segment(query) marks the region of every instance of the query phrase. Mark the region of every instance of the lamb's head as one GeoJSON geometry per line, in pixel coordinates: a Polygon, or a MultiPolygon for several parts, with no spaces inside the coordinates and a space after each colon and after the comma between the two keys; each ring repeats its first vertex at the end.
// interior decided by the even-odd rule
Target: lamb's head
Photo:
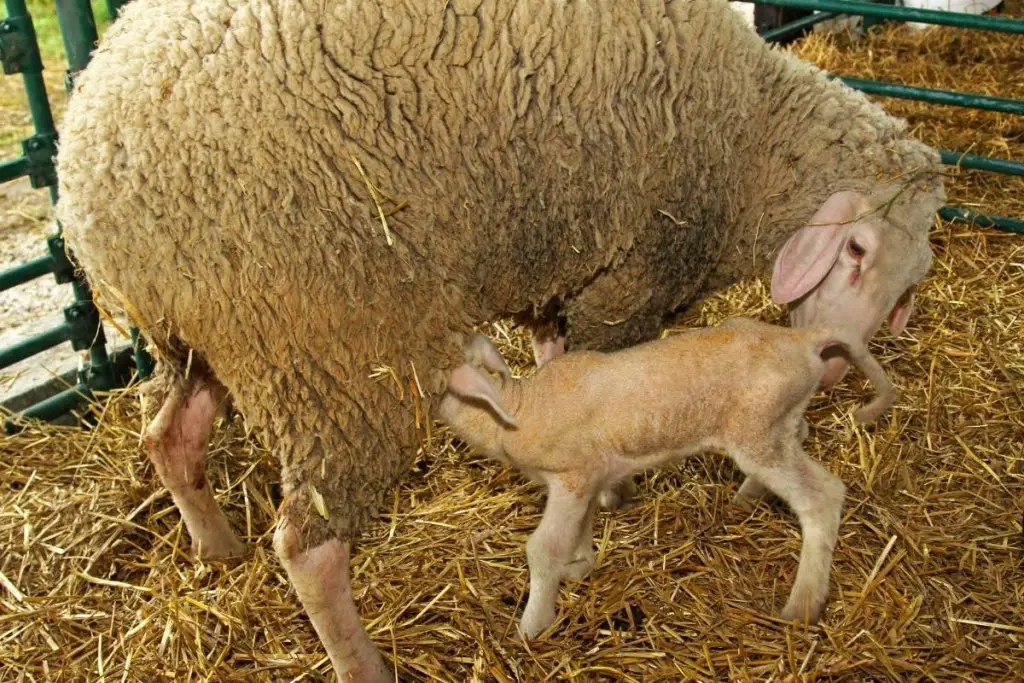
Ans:
{"type": "MultiPolygon", "coordinates": [[[[916,285],[927,273],[933,258],[927,236],[935,211],[941,201],[940,193],[928,194],[891,187],[888,192],[870,196],[850,191],[836,192],[824,202],[806,226],[789,237],[776,258],[771,285],[772,299],[779,304],[790,304],[790,323],[797,328],[823,324],[850,326],[868,342],[886,321],[892,334],[901,334],[912,312],[916,285]]],[[[836,356],[828,359],[823,385],[827,388],[839,380],[847,369],[846,360],[836,356]]]]}

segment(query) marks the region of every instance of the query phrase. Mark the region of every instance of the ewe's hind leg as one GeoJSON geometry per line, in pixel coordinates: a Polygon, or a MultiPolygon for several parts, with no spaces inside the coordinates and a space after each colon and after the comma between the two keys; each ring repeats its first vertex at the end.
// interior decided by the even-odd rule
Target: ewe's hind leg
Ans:
{"type": "Polygon", "coordinates": [[[283,500],[279,507],[274,547],[304,609],[332,663],[337,679],[344,682],[379,683],[394,679],[364,627],[354,597],[350,565],[354,542],[377,512],[397,480],[415,459],[418,443],[412,399],[407,391],[404,404],[394,393],[394,385],[368,377],[361,369],[349,375],[320,373],[319,368],[307,366],[308,375],[289,376],[281,391],[280,402],[289,407],[289,419],[276,436],[275,450],[281,460],[283,500]],[[317,384],[335,392],[326,396],[317,384]]]}
{"type": "Polygon", "coordinates": [[[299,534],[283,519],[274,534],[274,547],[307,614],[332,663],[337,679],[343,682],[374,683],[391,681],[392,677],[364,628],[354,600],[350,577],[350,544],[336,539],[330,539],[316,547],[301,550],[299,534]]]}
{"type": "Polygon", "coordinates": [[[790,597],[781,613],[783,619],[817,623],[828,593],[828,583],[833,553],[837,540],[845,489],[843,483],[818,463],[807,456],[797,443],[788,443],[782,453],[761,454],[760,458],[737,460],[745,472],[785,501],[798,517],[802,532],[802,544],[799,565],[790,597]]]}
{"type": "Polygon", "coordinates": [[[194,552],[205,559],[239,556],[245,552],[245,547],[234,533],[215,499],[205,473],[204,461],[215,418],[226,395],[224,387],[212,379],[194,379],[187,386],[178,381],[174,383],[157,414],[145,431],[144,442],[159,477],[169,491],[192,538],[194,552]]]}
{"type": "Polygon", "coordinates": [[[528,638],[533,638],[549,626],[555,619],[555,606],[561,580],[569,575],[569,566],[579,552],[580,532],[586,526],[586,518],[593,507],[592,494],[575,492],[566,487],[559,479],[553,478],[549,484],[546,507],[540,524],[528,541],[526,549],[530,574],[530,593],[520,624],[521,631],[528,638]]]}

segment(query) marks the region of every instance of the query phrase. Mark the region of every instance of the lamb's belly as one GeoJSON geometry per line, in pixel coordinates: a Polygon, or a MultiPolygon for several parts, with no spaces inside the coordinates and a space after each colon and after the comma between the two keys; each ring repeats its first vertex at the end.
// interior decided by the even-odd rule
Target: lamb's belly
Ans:
{"type": "Polygon", "coordinates": [[[610,459],[609,476],[610,481],[617,481],[633,474],[663,467],[708,450],[711,448],[710,444],[699,442],[682,447],[652,451],[630,456],[616,455],[610,459]]]}

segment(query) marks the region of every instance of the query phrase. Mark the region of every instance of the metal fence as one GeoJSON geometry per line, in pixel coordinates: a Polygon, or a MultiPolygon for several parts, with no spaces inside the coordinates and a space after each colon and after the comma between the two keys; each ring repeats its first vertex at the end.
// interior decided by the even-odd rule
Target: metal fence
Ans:
{"type": "MultiPolygon", "coordinates": [[[[75,300],[63,310],[64,322],[0,350],[0,370],[69,341],[75,351],[88,351],[88,362],[80,364],[76,385],[41,401],[23,411],[20,416],[47,420],[60,416],[92,396],[93,392],[111,389],[118,383],[99,315],[88,286],[77,274],[67,255],[61,229],[57,224],[56,231],[41,247],[42,256],[0,272],[0,293],[45,275],[52,275],[58,283],[71,285],[75,300]]],[[[57,180],[54,163],[57,134],[42,72],[43,66],[34,25],[24,0],[5,0],[7,17],[0,24],[0,57],[5,75],[21,74],[35,134],[22,141],[22,156],[0,163],[0,182],[8,182],[27,176],[33,189],[47,189],[52,203],[57,201],[57,180]]],[[[97,28],[89,0],[56,0],[54,4],[68,64],[64,86],[70,94],[75,76],[86,66],[97,40],[97,28]]],[[[107,10],[112,19],[127,0],[107,0],[107,10]]],[[[4,420],[8,432],[17,427],[15,420],[4,420]]]]}
{"type": "MultiPolygon", "coordinates": [[[[954,12],[897,7],[890,4],[841,0],[749,0],[756,5],[815,12],[760,33],[766,41],[780,41],[805,31],[816,23],[842,16],[860,16],[866,19],[895,20],[1024,35],[1024,20],[954,12]]],[[[983,95],[920,87],[833,75],[853,88],[869,94],[924,102],[1024,115],[1024,101],[983,95]]],[[[943,149],[939,151],[945,164],[959,167],[1019,176],[1024,175],[1024,163],[943,149]]],[[[944,220],[973,223],[979,226],[995,228],[1024,235],[1024,217],[1010,217],[981,215],[961,207],[945,206],[938,212],[944,220]]]]}
{"type": "MultiPolygon", "coordinates": [[[[54,235],[47,239],[42,256],[0,272],[0,293],[44,275],[53,275],[58,283],[71,284],[75,301],[64,309],[64,322],[0,351],[0,370],[68,341],[75,350],[88,352],[88,362],[80,364],[76,385],[36,403],[4,423],[8,432],[18,428],[19,417],[49,420],[64,414],[99,391],[111,389],[123,382],[123,374],[116,371],[113,354],[109,353],[99,313],[86,283],[77,277],[66,251],[59,224],[54,235]]],[[[33,188],[47,188],[52,202],[57,200],[57,180],[53,161],[57,136],[42,74],[43,66],[33,24],[24,0],[5,0],[7,18],[0,23],[0,60],[6,75],[21,74],[35,133],[22,142],[23,155],[0,164],[0,183],[27,176],[33,188]]],[[[843,0],[752,0],[756,4],[812,13],[761,33],[767,41],[779,41],[805,31],[818,22],[844,15],[864,17],[866,21],[890,20],[925,23],[991,31],[1024,34],[1024,20],[905,8],[886,4],[843,0]]],[[[1024,101],[838,76],[848,85],[869,94],[1024,115],[1024,101]]],[[[70,94],[75,75],[85,67],[97,40],[96,24],[89,0],[55,0],[55,7],[68,62],[65,86],[70,94]]],[[[946,150],[941,151],[943,162],[965,168],[1024,176],[1024,163],[946,150]]],[[[960,207],[947,206],[940,209],[941,218],[1024,234],[1024,219],[1010,217],[980,215],[960,207]]],[[[136,330],[132,329],[132,354],[138,376],[145,376],[152,366],[136,330]]],[[[105,0],[111,20],[128,0],[105,0]]]]}

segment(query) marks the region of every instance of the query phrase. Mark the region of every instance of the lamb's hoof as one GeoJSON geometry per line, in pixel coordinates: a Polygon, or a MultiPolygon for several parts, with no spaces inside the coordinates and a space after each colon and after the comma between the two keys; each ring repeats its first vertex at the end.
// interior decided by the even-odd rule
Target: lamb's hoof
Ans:
{"type": "Polygon", "coordinates": [[[796,621],[801,624],[814,625],[819,621],[824,605],[824,600],[815,598],[808,592],[792,595],[780,614],[781,619],[790,622],[796,621]]]}
{"type": "Polygon", "coordinates": [[[551,625],[555,621],[556,614],[554,609],[531,609],[529,602],[519,623],[519,631],[527,640],[531,640],[535,638],[551,625]]]}

